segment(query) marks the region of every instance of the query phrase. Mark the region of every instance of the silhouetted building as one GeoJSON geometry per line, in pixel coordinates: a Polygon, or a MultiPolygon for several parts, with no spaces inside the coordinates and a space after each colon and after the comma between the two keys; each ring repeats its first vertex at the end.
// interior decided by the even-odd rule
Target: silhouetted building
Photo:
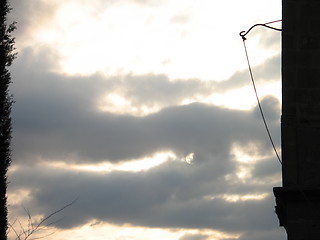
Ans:
{"type": "Polygon", "coordinates": [[[320,240],[320,0],[283,0],[282,35],[282,114],[281,124],[282,144],[282,173],[283,187],[278,187],[274,188],[274,193],[276,197],[276,212],[280,221],[280,225],[286,228],[288,236],[288,240],[320,240]]]}

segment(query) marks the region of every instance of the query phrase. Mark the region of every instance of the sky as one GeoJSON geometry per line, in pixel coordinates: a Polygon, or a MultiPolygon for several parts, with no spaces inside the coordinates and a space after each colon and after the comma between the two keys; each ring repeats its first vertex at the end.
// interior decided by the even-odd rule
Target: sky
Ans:
{"type": "MultiPolygon", "coordinates": [[[[15,239],[14,230],[18,233],[31,227],[30,220],[36,225],[43,218],[68,205],[73,203],[44,222],[51,225],[32,235],[50,240],[74,239],[107,240],[286,240],[285,230],[281,228],[274,210],[275,203],[272,188],[281,185],[281,168],[266,134],[252,87],[240,32],[248,30],[252,25],[281,19],[281,0],[223,0],[11,0],[12,11],[8,21],[17,21],[17,29],[14,33],[18,55],[10,69],[12,74],[11,92],[15,100],[12,113],[13,128],[12,151],[12,164],[9,171],[8,199],[9,203],[10,239],[15,239]]],[[[281,75],[280,71],[281,33],[272,30],[257,27],[248,34],[246,41],[260,100],[276,146],[280,152],[281,75]]]]}

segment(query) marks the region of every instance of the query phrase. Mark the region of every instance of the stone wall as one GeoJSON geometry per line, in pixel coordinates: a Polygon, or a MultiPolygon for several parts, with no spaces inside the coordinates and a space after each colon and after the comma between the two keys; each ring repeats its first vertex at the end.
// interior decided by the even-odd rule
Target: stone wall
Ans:
{"type": "Polygon", "coordinates": [[[282,167],[283,187],[274,188],[274,193],[276,197],[276,212],[280,221],[280,225],[285,227],[288,235],[288,240],[316,240],[320,239],[320,0],[283,0],[282,33],[282,118],[281,122],[282,140],[282,167]]]}
{"type": "Polygon", "coordinates": [[[320,186],[320,83],[320,1],[310,0],[283,0],[282,65],[283,98],[282,107],[282,148],[283,170],[283,186],[289,186],[301,185],[304,186],[320,186]]]}

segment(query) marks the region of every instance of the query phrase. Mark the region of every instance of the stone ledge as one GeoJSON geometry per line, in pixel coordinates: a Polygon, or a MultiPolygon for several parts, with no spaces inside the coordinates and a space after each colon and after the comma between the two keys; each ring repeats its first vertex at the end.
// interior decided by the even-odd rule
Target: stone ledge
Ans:
{"type": "Polygon", "coordinates": [[[315,187],[296,186],[292,187],[273,187],[274,196],[276,197],[276,202],[275,211],[278,217],[280,225],[284,227],[287,231],[294,219],[290,218],[296,215],[296,217],[302,219],[306,218],[312,221],[314,220],[314,214],[309,214],[310,209],[300,208],[305,206],[311,207],[311,210],[316,211],[315,206],[318,210],[320,207],[320,188],[315,187]],[[304,212],[302,216],[300,211],[304,212]],[[292,216],[288,218],[289,215],[292,216]]]}
{"type": "Polygon", "coordinates": [[[310,187],[298,186],[295,186],[291,187],[274,187],[273,190],[274,194],[277,199],[282,200],[293,202],[300,201],[304,201],[308,200],[309,201],[320,201],[320,187],[318,188],[310,187]]]}

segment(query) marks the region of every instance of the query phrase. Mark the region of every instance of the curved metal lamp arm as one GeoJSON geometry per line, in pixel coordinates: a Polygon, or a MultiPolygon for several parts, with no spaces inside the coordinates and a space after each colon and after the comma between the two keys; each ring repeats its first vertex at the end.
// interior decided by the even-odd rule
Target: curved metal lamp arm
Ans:
{"type": "Polygon", "coordinates": [[[243,38],[241,39],[246,40],[245,36],[254,28],[258,26],[260,26],[272,29],[272,30],[281,31],[283,30],[281,29],[270,26],[267,25],[270,24],[282,21],[283,20],[276,20],[278,21],[274,21],[262,24],[256,24],[251,27],[246,31],[242,31],[238,34],[243,38]]]}

